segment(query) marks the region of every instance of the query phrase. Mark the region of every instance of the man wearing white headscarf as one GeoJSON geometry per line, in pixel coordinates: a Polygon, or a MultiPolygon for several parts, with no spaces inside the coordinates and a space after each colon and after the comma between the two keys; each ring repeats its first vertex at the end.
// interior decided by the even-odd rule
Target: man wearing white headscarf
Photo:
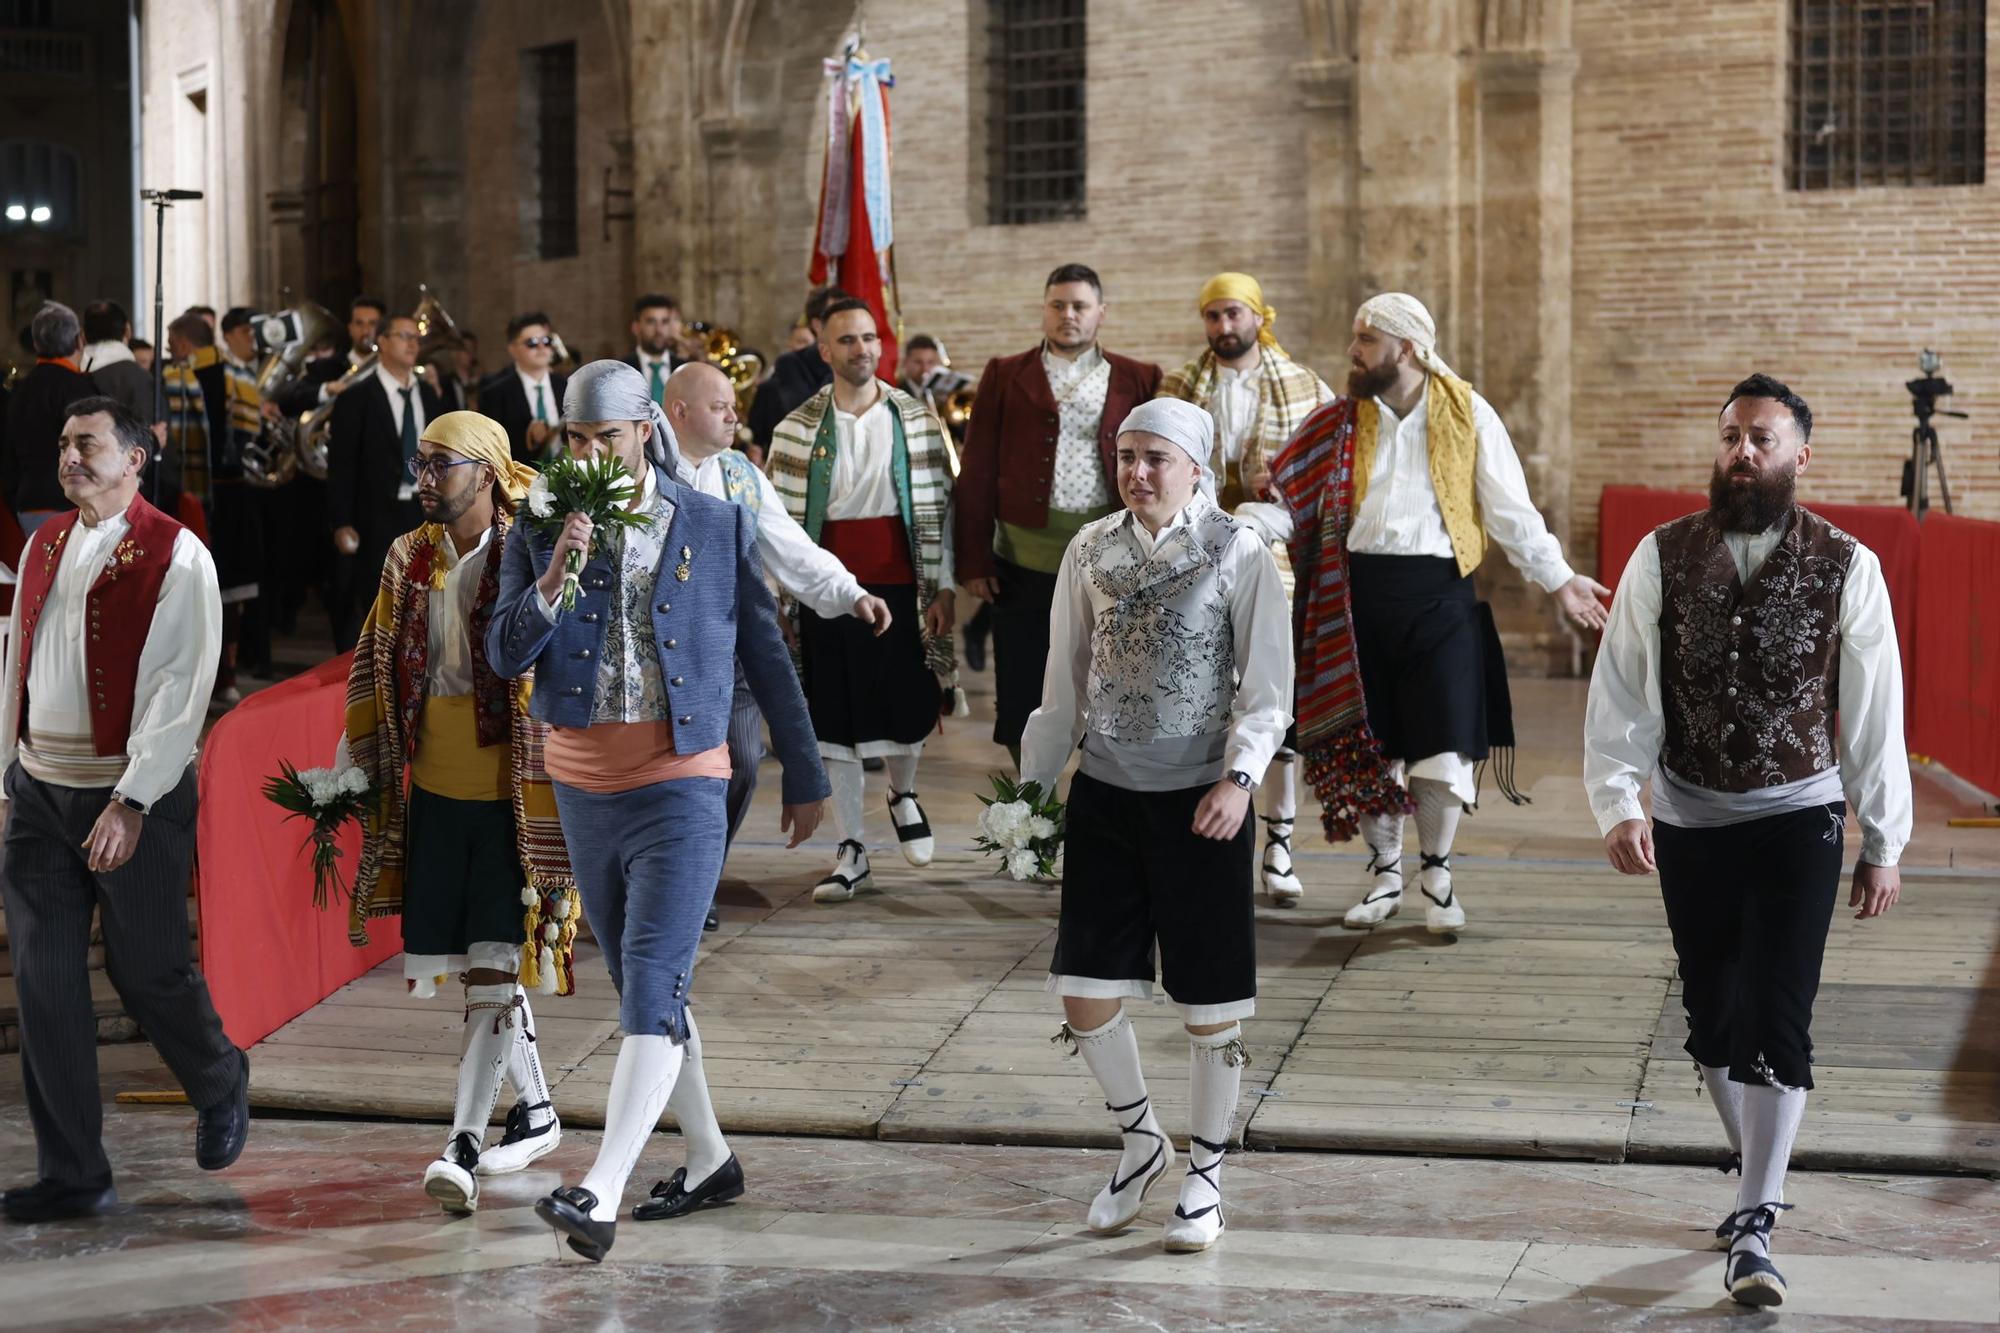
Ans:
{"type": "Polygon", "coordinates": [[[1427,928],[1442,935],[1464,926],[1465,914],[1452,886],[1448,857],[1460,812],[1476,803],[1478,765],[1492,753],[1501,793],[1514,801],[1511,713],[1497,631],[1471,579],[1491,538],[1528,581],[1553,594],[1565,617],[1588,629],[1603,625],[1605,587],[1573,572],[1529,496],[1520,462],[1498,414],[1441,357],[1430,312],[1407,293],[1387,293],[1363,303],[1354,320],[1346,395],[1312,414],[1273,465],[1274,504],[1246,504],[1238,515],[1291,542],[1300,607],[1297,745],[1322,804],[1327,835],[1338,842],[1361,832],[1371,851],[1369,888],[1344,918],[1349,927],[1374,926],[1400,910],[1403,817],[1413,803],[1418,824],[1427,928]]]}
{"type": "Polygon", "coordinates": [[[1064,998],[1063,1038],[1083,1054],[1123,1134],[1123,1151],[1110,1183],[1089,1206],[1087,1225],[1100,1232],[1118,1232],[1135,1221],[1147,1191],[1171,1170],[1174,1152],[1152,1109],[1124,999],[1152,997],[1156,949],[1162,986],[1181,1011],[1190,1041],[1190,1166],[1163,1239],[1170,1252],[1203,1251],[1222,1231],[1220,1176],[1245,1059],[1240,1022],[1255,1012],[1254,833],[1246,819],[1252,795],[1286,734],[1293,687],[1289,613],[1278,571],[1265,539],[1216,507],[1211,415],[1179,399],[1154,399],[1128,413],[1117,436],[1117,481],[1127,509],[1084,525],[1066,550],[1058,573],[1043,697],[1023,732],[1021,776],[1050,793],[1081,741],[1081,759],[1068,796],[1061,915],[1048,989],[1064,998]]]}

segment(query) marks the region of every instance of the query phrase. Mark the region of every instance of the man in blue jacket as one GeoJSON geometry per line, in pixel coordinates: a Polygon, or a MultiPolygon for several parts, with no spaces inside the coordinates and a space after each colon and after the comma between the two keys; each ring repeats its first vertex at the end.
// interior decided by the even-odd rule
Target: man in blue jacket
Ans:
{"type": "MultiPolygon", "coordinates": [[[[593,1262],[609,1251],[626,1182],[688,1059],[699,1060],[699,1039],[688,1007],[689,979],[726,844],[725,794],[731,770],[726,741],[737,661],[767,721],[783,770],[782,828],[796,847],[818,827],[829,785],[756,551],[755,520],[745,510],[677,483],[674,438],[638,371],[602,360],[582,368],[567,384],[563,436],[572,456],[615,456],[641,484],[630,506],[651,521],[593,539],[591,520],[573,512],[554,538],[522,522],[509,538],[487,647],[489,661],[503,677],[536,671],[532,714],[552,727],[544,752],[585,912],[620,997],[622,1041],[610,1088],[602,1146],[582,1185],[558,1188],[536,1210],[593,1262]],[[574,609],[558,609],[566,555],[574,549],[587,555],[574,609]]],[[[732,1159],[705,1184],[718,1200],[742,1193],[741,1172],[732,1159]]]]}

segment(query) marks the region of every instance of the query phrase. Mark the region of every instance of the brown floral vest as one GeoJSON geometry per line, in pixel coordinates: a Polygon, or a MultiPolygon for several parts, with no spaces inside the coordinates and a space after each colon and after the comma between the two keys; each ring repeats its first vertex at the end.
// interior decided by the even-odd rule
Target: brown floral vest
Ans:
{"type": "Polygon", "coordinates": [[[1794,506],[1785,535],[1745,586],[1720,530],[1705,510],[1656,529],[1662,588],[1660,620],[1664,738],[1660,762],[1684,782],[1716,791],[1739,792],[1798,781],[1835,766],[1834,733],[1838,697],[1839,607],[1856,540],[1807,510],[1794,506]]]}

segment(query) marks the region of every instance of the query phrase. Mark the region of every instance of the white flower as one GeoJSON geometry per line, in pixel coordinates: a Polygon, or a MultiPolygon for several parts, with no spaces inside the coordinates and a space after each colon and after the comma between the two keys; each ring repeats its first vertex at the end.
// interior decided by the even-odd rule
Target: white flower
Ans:
{"type": "Polygon", "coordinates": [[[1056,826],[1053,821],[1043,816],[1032,816],[1027,822],[1026,830],[1029,841],[1039,841],[1055,836],[1056,826]]]}
{"type": "Polygon", "coordinates": [[[351,766],[339,772],[338,789],[344,794],[357,796],[366,792],[369,785],[367,774],[359,767],[351,766]]]}
{"type": "Polygon", "coordinates": [[[1024,849],[1010,852],[1006,858],[1007,871],[1012,878],[1019,881],[1025,881],[1034,878],[1039,867],[1040,859],[1036,853],[1024,849]]]}
{"type": "Polygon", "coordinates": [[[1032,814],[1028,805],[1025,801],[996,802],[988,806],[980,818],[981,832],[994,842],[1009,848],[1018,848],[1021,844],[1032,814]]]}
{"type": "Polygon", "coordinates": [[[554,508],[554,499],[544,476],[538,474],[528,490],[527,501],[531,514],[538,519],[545,519],[552,515],[554,508]]]}

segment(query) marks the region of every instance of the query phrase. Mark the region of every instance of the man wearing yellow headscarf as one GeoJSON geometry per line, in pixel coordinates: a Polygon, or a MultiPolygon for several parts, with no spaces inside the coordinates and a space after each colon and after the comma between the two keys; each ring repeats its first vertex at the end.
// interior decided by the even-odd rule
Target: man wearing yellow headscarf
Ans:
{"type": "MultiPolygon", "coordinates": [[[[1314,371],[1289,358],[1272,330],[1278,314],[1266,301],[1259,281],[1247,273],[1221,272],[1206,281],[1197,300],[1209,349],[1163,379],[1159,396],[1180,398],[1209,411],[1217,426],[1210,464],[1218,480],[1218,504],[1231,513],[1243,502],[1262,499],[1273,459],[1310,412],[1334,397],[1333,391],[1314,371]]],[[[1261,866],[1265,887],[1276,907],[1296,906],[1304,890],[1294,871],[1290,844],[1296,809],[1296,757],[1290,749],[1281,749],[1264,780],[1267,837],[1261,866]]]]}
{"type": "Polygon", "coordinates": [[[464,983],[466,1016],[452,1127],[443,1153],[425,1173],[424,1188],[448,1213],[469,1213],[477,1207],[480,1176],[519,1170],[557,1146],[561,1134],[540,1064],[523,981],[546,992],[569,993],[568,957],[577,917],[574,884],[541,754],[544,729],[527,715],[528,689],[501,678],[486,661],[486,629],[499,593],[500,555],[512,514],[536,473],[513,460],[504,427],[479,413],[457,410],[427,423],[409,468],[425,522],[393,542],[350,666],[344,744],[351,762],[367,775],[377,800],[366,818],[349,922],[355,943],[365,943],[369,918],[400,912],[407,982],[420,997],[435,994],[436,982],[456,971],[464,983]],[[517,1094],[501,1143],[481,1152],[503,1073],[517,1094]]]}

